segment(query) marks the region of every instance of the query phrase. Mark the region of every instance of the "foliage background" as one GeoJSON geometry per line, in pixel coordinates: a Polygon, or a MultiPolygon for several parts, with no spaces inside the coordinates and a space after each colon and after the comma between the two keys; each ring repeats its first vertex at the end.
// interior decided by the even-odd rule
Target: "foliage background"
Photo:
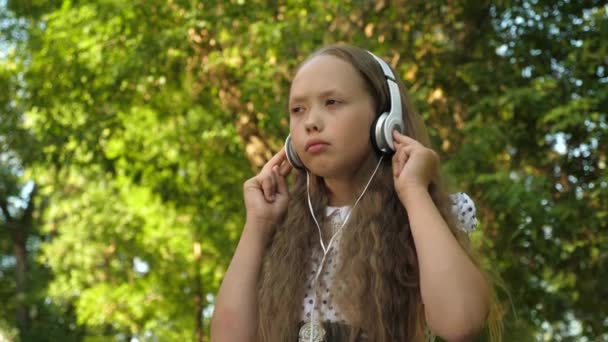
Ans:
{"type": "Polygon", "coordinates": [[[54,0],[0,0],[0,339],[27,341],[139,341],[206,340],[214,296],[243,225],[242,185],[282,143],[287,131],[286,96],[293,69],[311,52],[327,43],[346,42],[370,49],[397,68],[425,120],[455,191],[466,191],[476,200],[481,225],[473,237],[483,254],[485,267],[504,280],[506,290],[499,293],[507,308],[507,341],[608,341],[608,180],[606,169],[608,86],[608,7],[604,1],[529,0],[509,1],[318,1],[54,0]]]}

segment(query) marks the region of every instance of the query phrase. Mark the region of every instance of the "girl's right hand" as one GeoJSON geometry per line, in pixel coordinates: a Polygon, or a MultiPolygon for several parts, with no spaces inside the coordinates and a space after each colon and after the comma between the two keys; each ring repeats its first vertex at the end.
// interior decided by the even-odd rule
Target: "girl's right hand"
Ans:
{"type": "Polygon", "coordinates": [[[286,177],[290,172],[292,168],[286,159],[286,153],[283,147],[279,152],[272,157],[264,166],[259,174],[245,182],[243,187],[245,204],[247,213],[247,222],[253,224],[262,226],[264,235],[268,236],[272,228],[286,212],[288,203],[288,193],[286,177]]]}

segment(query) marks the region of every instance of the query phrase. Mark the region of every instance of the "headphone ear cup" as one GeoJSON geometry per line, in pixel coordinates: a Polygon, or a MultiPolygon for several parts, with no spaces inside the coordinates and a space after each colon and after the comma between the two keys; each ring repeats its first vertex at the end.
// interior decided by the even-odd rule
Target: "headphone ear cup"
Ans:
{"type": "Polygon", "coordinates": [[[293,167],[297,169],[302,170],[305,168],[304,165],[295,151],[295,150],[292,144],[292,140],[290,135],[288,135],[285,141],[285,146],[286,156],[288,161],[292,166],[293,167]]]}
{"type": "Polygon", "coordinates": [[[376,151],[381,154],[390,153],[391,149],[389,147],[388,143],[386,142],[386,138],[384,134],[384,126],[387,116],[388,118],[388,113],[383,113],[376,118],[372,124],[371,129],[371,139],[372,145],[376,151]]]}
{"type": "Polygon", "coordinates": [[[374,119],[374,120],[370,128],[370,140],[373,148],[378,154],[382,154],[382,152],[379,147],[378,144],[376,137],[376,127],[380,118],[379,116],[374,119]]]}

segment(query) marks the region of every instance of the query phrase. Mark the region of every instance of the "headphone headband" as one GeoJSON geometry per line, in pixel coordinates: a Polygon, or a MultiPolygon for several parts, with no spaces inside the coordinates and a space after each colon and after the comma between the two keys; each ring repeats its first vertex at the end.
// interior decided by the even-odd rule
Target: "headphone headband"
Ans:
{"type": "Polygon", "coordinates": [[[404,126],[402,116],[402,108],[401,97],[399,87],[393,72],[389,65],[386,62],[369,51],[367,51],[376,61],[381,68],[386,80],[389,93],[390,105],[389,111],[381,114],[377,121],[372,134],[372,138],[375,142],[375,147],[383,153],[389,153],[394,150],[394,147],[392,133],[395,129],[403,133],[404,126]]]}
{"type": "Polygon", "coordinates": [[[387,78],[392,80],[395,81],[395,77],[391,69],[386,62],[369,51],[367,51],[377,62],[380,66],[384,74],[387,78]]]}

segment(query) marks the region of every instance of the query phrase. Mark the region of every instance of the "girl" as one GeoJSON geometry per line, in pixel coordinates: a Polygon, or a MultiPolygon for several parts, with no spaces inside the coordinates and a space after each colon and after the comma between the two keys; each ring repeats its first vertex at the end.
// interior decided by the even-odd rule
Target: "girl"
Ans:
{"type": "Polygon", "coordinates": [[[441,187],[439,179],[439,157],[430,147],[424,126],[406,99],[404,87],[385,63],[366,51],[348,45],[333,45],[317,51],[301,65],[292,82],[289,100],[290,134],[285,147],[265,165],[259,174],[244,183],[244,195],[247,217],[240,241],[218,294],[211,329],[211,341],[423,341],[428,330],[448,341],[467,341],[477,335],[484,325],[493,304],[493,292],[471,251],[453,208],[462,206],[473,221],[473,207],[465,205],[466,195],[448,197],[441,187]],[[298,168],[292,190],[288,191],[286,177],[293,168],[287,159],[298,168]]]}

